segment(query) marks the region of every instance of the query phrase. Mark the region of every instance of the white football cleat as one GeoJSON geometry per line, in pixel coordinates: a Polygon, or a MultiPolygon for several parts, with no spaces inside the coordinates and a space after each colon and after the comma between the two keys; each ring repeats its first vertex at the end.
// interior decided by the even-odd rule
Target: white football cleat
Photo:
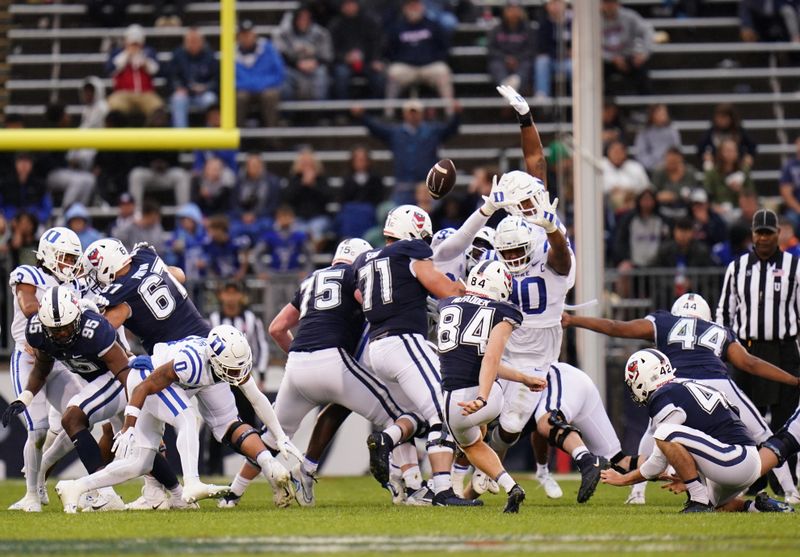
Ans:
{"type": "Polygon", "coordinates": [[[454,493],[459,497],[464,499],[464,486],[466,479],[472,467],[468,467],[464,469],[456,469],[456,467],[453,467],[452,476],[452,484],[454,493]]]}
{"type": "Polygon", "coordinates": [[[261,470],[269,482],[273,492],[273,501],[277,508],[286,508],[291,506],[294,496],[293,487],[290,474],[282,464],[273,458],[269,463],[267,470],[261,470]]]}
{"type": "Polygon", "coordinates": [[[487,476],[483,471],[476,469],[471,480],[472,487],[476,494],[481,495],[487,492],[494,494],[499,493],[499,485],[492,479],[487,476]]]}
{"type": "Polygon", "coordinates": [[[193,481],[184,485],[182,495],[183,502],[194,503],[200,500],[208,498],[218,498],[223,497],[230,492],[230,486],[222,486],[211,484],[206,484],[200,481],[193,481]]]}
{"type": "Polygon", "coordinates": [[[175,510],[195,510],[200,508],[198,503],[195,502],[189,503],[183,500],[181,496],[176,496],[170,493],[168,496],[169,508],[175,510]]]}
{"type": "Polygon", "coordinates": [[[83,492],[76,481],[72,480],[62,480],[57,483],[55,487],[56,492],[62,502],[64,512],[68,514],[73,514],[77,513],[80,499],[83,492]]]}
{"type": "Polygon", "coordinates": [[[624,504],[631,505],[646,505],[645,495],[637,492],[631,492],[627,498],[624,504]]]}
{"type": "Polygon", "coordinates": [[[412,506],[432,506],[434,494],[424,483],[421,488],[411,493],[407,493],[405,500],[405,505],[412,506]]]}
{"type": "Polygon", "coordinates": [[[401,474],[396,474],[392,472],[396,469],[392,467],[389,481],[387,488],[390,492],[392,496],[392,503],[395,505],[400,505],[405,504],[407,495],[406,493],[405,484],[401,474]]]}
{"type": "Polygon", "coordinates": [[[163,488],[146,483],[142,488],[140,497],[126,505],[126,510],[139,510],[143,511],[156,510],[168,510],[171,508],[169,498],[163,488]]]}
{"type": "Polygon", "coordinates": [[[218,508],[233,508],[237,506],[241,500],[241,496],[236,496],[233,492],[229,492],[228,494],[218,500],[217,505],[218,508]]]}
{"type": "Polygon", "coordinates": [[[536,473],[536,478],[544,490],[548,498],[555,499],[561,498],[563,496],[563,492],[559,485],[548,471],[543,474],[536,473]]]}
{"type": "Polygon", "coordinates": [[[49,497],[46,485],[40,485],[38,488],[38,493],[41,505],[45,506],[49,505],[49,497]]]}
{"type": "Polygon", "coordinates": [[[800,504],[800,493],[796,491],[795,492],[787,494],[786,494],[784,499],[785,503],[792,505],[796,505],[800,504]]]}
{"type": "Polygon", "coordinates": [[[307,473],[303,470],[302,466],[299,462],[293,468],[291,472],[291,479],[295,492],[294,496],[298,504],[302,507],[310,507],[315,505],[314,484],[317,481],[315,476],[307,473]]]}
{"type": "Polygon", "coordinates": [[[9,506],[7,510],[29,512],[42,512],[41,506],[42,506],[39,494],[27,493],[23,498],[9,506]]]}
{"type": "Polygon", "coordinates": [[[126,510],[126,505],[119,495],[110,488],[109,491],[104,491],[94,500],[92,504],[87,507],[82,509],[82,512],[103,512],[122,511],[126,510]]]}
{"type": "Polygon", "coordinates": [[[97,490],[91,490],[80,495],[78,503],[78,509],[82,510],[89,507],[93,505],[95,500],[99,497],[97,490]]]}

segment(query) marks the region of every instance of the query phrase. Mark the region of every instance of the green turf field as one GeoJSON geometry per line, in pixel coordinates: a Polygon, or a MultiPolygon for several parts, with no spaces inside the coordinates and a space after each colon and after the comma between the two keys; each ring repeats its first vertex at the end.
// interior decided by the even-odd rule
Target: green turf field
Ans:
{"type": "MultiPolygon", "coordinates": [[[[649,486],[647,506],[633,507],[622,505],[628,490],[601,486],[589,504],[576,505],[577,481],[561,481],[565,497],[551,502],[534,481],[522,482],[529,495],[519,515],[502,515],[503,496],[489,496],[483,509],[394,507],[372,478],[322,478],[317,489],[317,508],[276,510],[272,505],[267,483],[254,483],[237,509],[218,510],[212,501],[203,501],[199,511],[136,512],[63,515],[51,481],[50,490],[51,503],[41,515],[0,511],[0,555],[250,555],[258,553],[293,554],[386,555],[393,552],[408,555],[438,555],[449,553],[516,555],[531,553],[612,555],[618,553],[727,555],[746,552],[765,555],[787,554],[800,555],[800,515],[721,514],[677,515],[684,499],[649,486]]],[[[1,482],[0,487],[0,508],[4,509],[24,493],[22,482],[1,482]]],[[[132,481],[118,490],[126,501],[137,497],[140,483],[132,481]]]]}

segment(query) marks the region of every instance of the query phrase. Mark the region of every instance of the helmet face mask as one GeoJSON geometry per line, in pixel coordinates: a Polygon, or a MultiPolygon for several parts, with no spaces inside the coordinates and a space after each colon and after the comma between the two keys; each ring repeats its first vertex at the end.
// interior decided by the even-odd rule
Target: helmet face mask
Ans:
{"type": "Polygon", "coordinates": [[[55,227],[46,231],[40,238],[36,254],[37,258],[41,261],[43,267],[50,271],[60,282],[67,282],[78,278],[84,274],[82,252],[80,242],[74,231],[63,227],[55,227]]]}
{"type": "Polygon", "coordinates": [[[675,372],[667,356],[655,349],[644,349],[636,352],[627,360],[625,371],[625,382],[630,392],[633,401],[640,405],[646,405],[654,392],[662,386],[675,379],[675,372]]]}
{"type": "Polygon", "coordinates": [[[484,226],[477,233],[470,246],[466,251],[467,263],[467,271],[471,270],[474,266],[478,264],[485,253],[490,250],[494,249],[494,244],[495,230],[484,226]]]}
{"type": "Polygon", "coordinates": [[[45,336],[54,343],[60,346],[68,346],[75,342],[80,331],[82,313],[75,293],[67,287],[57,286],[47,290],[42,297],[38,314],[45,336]]]}
{"type": "Polygon", "coordinates": [[[207,338],[209,363],[213,373],[222,380],[233,385],[240,385],[248,380],[252,367],[252,352],[245,336],[241,331],[229,325],[219,325],[211,330],[207,338]]]}
{"type": "Polygon", "coordinates": [[[530,265],[534,254],[539,246],[538,239],[530,225],[520,216],[511,216],[502,220],[498,226],[494,241],[494,247],[500,255],[512,274],[518,274],[524,272],[530,265]]]}

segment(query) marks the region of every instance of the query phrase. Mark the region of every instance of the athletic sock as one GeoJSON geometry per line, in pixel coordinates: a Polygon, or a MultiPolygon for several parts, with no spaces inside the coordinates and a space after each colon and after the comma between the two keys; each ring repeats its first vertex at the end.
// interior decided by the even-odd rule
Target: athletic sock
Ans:
{"type": "Polygon", "coordinates": [[[539,476],[546,476],[550,474],[548,465],[547,463],[543,464],[537,463],[536,475],[539,476]]]}
{"type": "Polygon", "coordinates": [[[42,456],[41,447],[44,442],[46,435],[46,430],[41,429],[28,432],[26,441],[23,450],[23,458],[25,467],[26,489],[28,494],[38,496],[38,492],[39,478],[42,460],[42,456]]]}
{"type": "Polygon", "coordinates": [[[319,463],[305,456],[301,465],[304,472],[308,475],[315,475],[317,471],[319,463]]]}
{"type": "Polygon", "coordinates": [[[512,477],[504,470],[495,478],[496,482],[503,488],[506,493],[509,493],[516,483],[512,477]]]}
{"type": "Polygon", "coordinates": [[[177,477],[164,456],[160,453],[156,453],[153,463],[151,474],[159,483],[169,490],[177,485],[180,485],[177,477]]]}
{"type": "Polygon", "coordinates": [[[402,439],[403,435],[402,429],[398,425],[394,424],[384,430],[384,433],[388,434],[392,438],[393,445],[397,445],[402,439]]]}
{"type": "Polygon", "coordinates": [[[103,465],[99,447],[96,441],[88,429],[82,429],[75,436],[71,438],[81,461],[89,474],[94,473],[103,465]]]}
{"type": "Polygon", "coordinates": [[[456,463],[454,463],[453,468],[453,474],[460,474],[465,475],[469,472],[470,466],[470,465],[463,466],[456,463]]]}
{"type": "Polygon", "coordinates": [[[688,491],[690,499],[695,502],[703,504],[709,504],[709,501],[707,489],[704,483],[700,481],[699,476],[684,482],[688,491]]]}
{"type": "Polygon", "coordinates": [[[433,490],[435,494],[438,494],[452,488],[452,481],[451,474],[448,470],[448,472],[438,472],[433,474],[433,490]]]}
{"type": "Polygon", "coordinates": [[[244,493],[252,480],[245,478],[238,473],[231,484],[231,493],[237,496],[237,497],[241,497],[244,493]]]}
{"type": "MultiPolygon", "coordinates": [[[[71,452],[74,448],[73,444],[68,435],[63,430],[54,437],[50,444],[50,448],[43,449],[43,453],[39,473],[38,484],[44,485],[47,470],[59,462],[63,457],[71,452]]],[[[49,430],[46,436],[50,437],[51,433],[49,430]]]]}
{"type": "Polygon", "coordinates": [[[582,456],[590,453],[585,445],[580,445],[582,446],[577,447],[572,451],[571,455],[574,461],[576,462],[581,459],[582,456]]]}
{"type": "Polygon", "coordinates": [[[402,472],[403,479],[406,486],[409,490],[416,491],[422,488],[422,478],[420,469],[418,465],[415,465],[407,469],[402,472]]]}

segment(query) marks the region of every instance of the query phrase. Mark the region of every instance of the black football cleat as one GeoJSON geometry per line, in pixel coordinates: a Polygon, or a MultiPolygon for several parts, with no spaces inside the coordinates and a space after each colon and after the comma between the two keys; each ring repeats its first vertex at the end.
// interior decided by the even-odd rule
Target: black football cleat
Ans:
{"type": "Polygon", "coordinates": [[[433,506],[453,506],[472,507],[483,506],[483,501],[479,500],[464,499],[457,496],[451,487],[449,489],[434,495],[433,500],[433,506]]]}
{"type": "Polygon", "coordinates": [[[714,507],[709,503],[702,503],[688,499],[684,507],[679,513],[697,513],[714,512],[714,507]]]}
{"type": "Polygon", "coordinates": [[[376,432],[369,435],[367,439],[367,446],[369,450],[370,458],[370,471],[374,478],[383,486],[387,486],[389,482],[390,470],[389,457],[394,445],[390,436],[384,432],[376,432]]]}
{"type": "Polygon", "coordinates": [[[761,492],[756,495],[754,503],[756,509],[761,512],[774,512],[791,513],[796,512],[789,504],[770,498],[766,492],[761,492]]]}
{"type": "Polygon", "coordinates": [[[577,497],[577,503],[585,503],[592,497],[600,480],[601,471],[608,467],[609,464],[606,458],[594,455],[588,452],[576,462],[581,472],[581,482],[577,497]]]}
{"type": "Polygon", "coordinates": [[[518,513],[520,505],[524,500],[526,495],[523,489],[516,483],[508,494],[507,502],[503,511],[505,513],[518,513]]]}

